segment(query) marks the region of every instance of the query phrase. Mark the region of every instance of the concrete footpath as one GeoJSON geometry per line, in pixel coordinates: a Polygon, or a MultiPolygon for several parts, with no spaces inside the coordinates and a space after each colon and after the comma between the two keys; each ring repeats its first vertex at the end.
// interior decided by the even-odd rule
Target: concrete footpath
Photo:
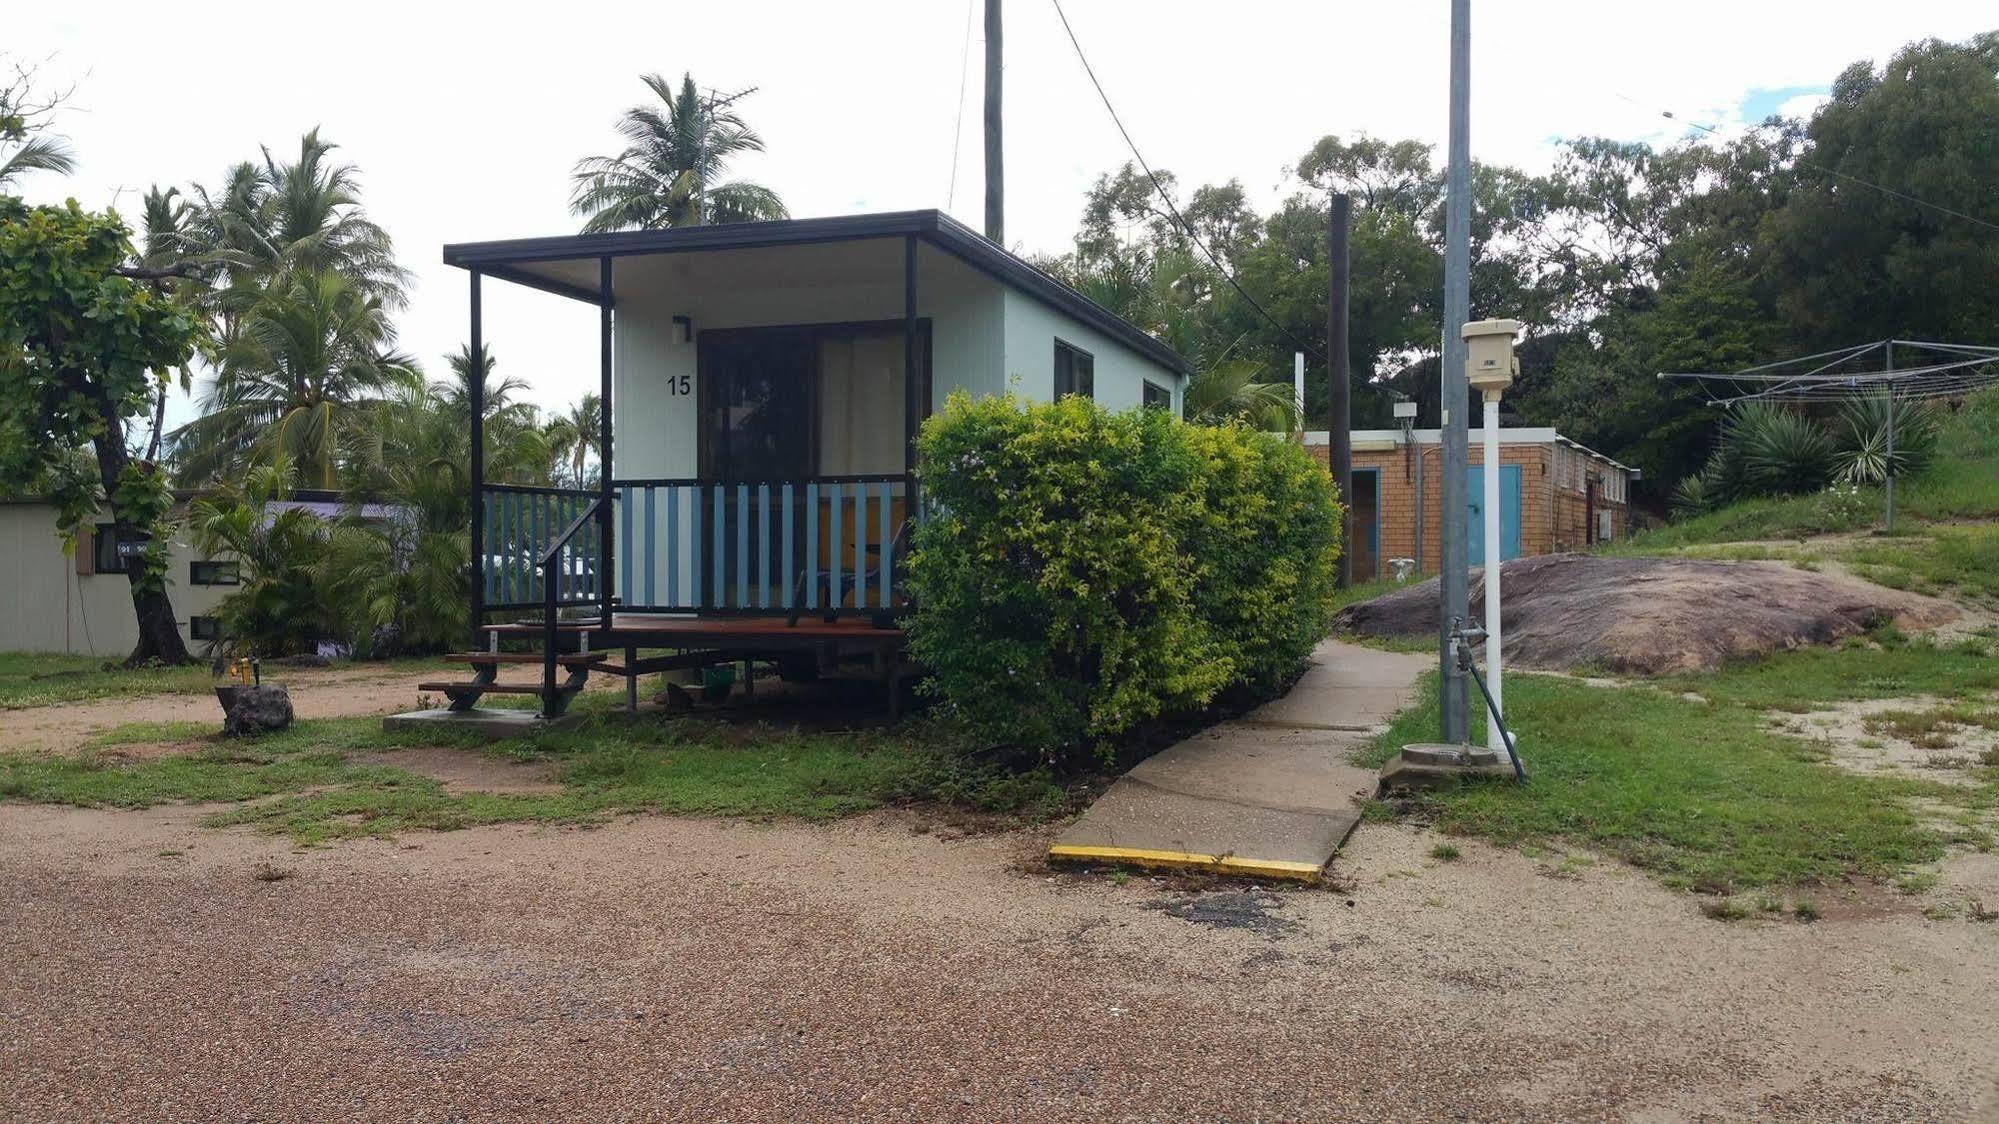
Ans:
{"type": "Polygon", "coordinates": [[[1359,821],[1359,799],[1373,794],[1375,774],[1352,764],[1348,758],[1412,699],[1419,675],[1435,664],[1435,656],[1387,652],[1328,640],[1315,650],[1312,664],[1289,693],[1237,719],[1217,725],[1146,759],[1118,780],[1050,849],[1051,859],[1114,862],[1314,882],[1359,821]]]}

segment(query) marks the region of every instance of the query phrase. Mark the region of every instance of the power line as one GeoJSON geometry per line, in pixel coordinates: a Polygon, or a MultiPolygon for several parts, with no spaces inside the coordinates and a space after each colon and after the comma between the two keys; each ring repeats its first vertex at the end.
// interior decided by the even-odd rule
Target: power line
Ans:
{"type": "Polygon", "coordinates": [[[967,0],[964,35],[961,50],[961,71],[957,114],[953,140],[952,158],[946,210],[951,210],[955,202],[955,191],[958,174],[967,78],[969,67],[969,50],[974,8],[979,0],[967,0]]]}
{"type": "Polygon", "coordinates": [[[1154,187],[1180,230],[1239,295],[1261,316],[1300,349],[1311,353],[1321,360],[1326,358],[1324,351],[1302,340],[1272,315],[1244,289],[1234,276],[1197,236],[1181,214],[1167,191],[1140,152],[1094,72],[1063,10],[1060,0],[1051,0],[1065,31],[1080,62],[1108,113],[1132,154],[1154,187]]]}
{"type": "MultiPolygon", "coordinates": [[[[1841,171],[1801,156],[1796,158],[1796,163],[1830,175],[1854,182],[1907,202],[1999,232],[1999,224],[1938,204],[1933,203],[1903,191],[1841,171]]],[[[1649,106],[1619,92],[1619,97],[1643,108],[1650,108],[1662,117],[1715,136],[1721,136],[1719,128],[1679,117],[1673,111],[1656,106],[1649,106]]]]}

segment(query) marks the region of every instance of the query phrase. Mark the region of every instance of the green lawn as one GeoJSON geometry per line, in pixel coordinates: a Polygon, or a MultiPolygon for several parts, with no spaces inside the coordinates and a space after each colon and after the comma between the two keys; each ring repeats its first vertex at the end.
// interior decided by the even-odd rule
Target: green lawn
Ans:
{"type": "MultiPolygon", "coordinates": [[[[1947,413],[1940,425],[1935,459],[1921,476],[1898,483],[1897,530],[1922,532],[1923,525],[1965,521],[1999,520],[1999,390],[1971,396],[1956,412],[1947,413]]],[[[1612,549],[1640,553],[1660,553],[1691,545],[1752,540],[1801,539],[1820,534],[1860,531],[1880,526],[1883,514],[1883,492],[1879,487],[1862,490],[1865,502],[1850,512],[1832,512],[1819,496],[1753,499],[1640,534],[1612,549]]]]}
{"type": "Polygon", "coordinates": [[[109,697],[169,693],[206,693],[213,680],[205,663],[176,667],[155,666],[127,669],[104,657],[34,653],[0,652],[0,709],[14,709],[109,697]]]}
{"type": "MultiPolygon", "coordinates": [[[[762,727],[743,729],[699,721],[627,723],[615,715],[594,715],[580,725],[496,748],[431,732],[387,734],[375,718],[300,721],[288,731],[250,742],[209,743],[192,754],[132,762],[101,753],[69,758],[24,754],[0,755],[0,799],[130,808],[173,802],[235,802],[205,820],[213,826],[244,824],[306,842],[511,822],[579,823],[631,812],[829,819],[892,803],[941,802],[1023,820],[1043,819],[1070,808],[1075,795],[1043,771],[1017,776],[967,765],[937,731],[916,722],[885,731],[816,734],[762,727]],[[372,750],[451,743],[466,754],[499,753],[548,764],[561,785],[558,792],[527,794],[448,793],[434,780],[402,769],[354,763],[352,754],[372,750]]],[[[106,747],[183,731],[140,723],[138,729],[112,731],[98,742],[106,747]]]]}
{"type": "MultiPolygon", "coordinates": [[[[1899,641],[1889,634],[1885,644],[1788,653],[1714,673],[1613,690],[1547,676],[1516,675],[1507,679],[1506,701],[1531,781],[1471,785],[1416,799],[1400,811],[1429,819],[1445,832],[1482,836],[1507,844],[1574,844],[1600,850],[1646,869],[1673,885],[1724,893],[1752,888],[1830,883],[1851,875],[1893,878],[1912,864],[1937,860],[1952,842],[1992,845],[1983,827],[1947,831],[1920,823],[1908,808],[1909,797],[1925,797],[1968,810],[1989,808],[1999,794],[1999,769],[1986,767],[1972,787],[1857,775],[1826,764],[1818,746],[1769,731],[1769,710],[1809,710],[1811,702],[1928,693],[1952,695],[1999,689],[1999,663],[1983,643],[1954,648],[1899,641]]],[[[1376,764],[1404,744],[1437,740],[1434,674],[1422,703],[1402,714],[1374,748],[1376,764]]]]}

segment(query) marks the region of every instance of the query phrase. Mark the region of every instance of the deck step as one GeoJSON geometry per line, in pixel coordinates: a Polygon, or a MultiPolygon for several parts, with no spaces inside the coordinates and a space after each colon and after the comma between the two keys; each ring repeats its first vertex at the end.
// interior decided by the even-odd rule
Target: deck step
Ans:
{"type": "Polygon", "coordinates": [[[446,693],[478,691],[482,693],[509,694],[541,694],[542,684],[513,683],[481,683],[474,681],[453,681],[451,682],[427,682],[418,684],[419,691],[434,691],[446,693]]]}
{"type": "MultiPolygon", "coordinates": [[[[539,653],[460,652],[448,654],[443,657],[448,662],[464,663],[476,665],[512,664],[527,664],[542,665],[544,657],[539,653]]],[[[613,653],[607,652],[557,654],[556,663],[563,666],[594,665],[607,659],[613,653]]]]}

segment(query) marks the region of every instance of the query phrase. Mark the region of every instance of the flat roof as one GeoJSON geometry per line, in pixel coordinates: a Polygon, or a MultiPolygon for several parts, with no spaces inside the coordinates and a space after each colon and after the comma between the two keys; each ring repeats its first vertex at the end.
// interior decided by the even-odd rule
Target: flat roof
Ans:
{"type": "Polygon", "coordinates": [[[1189,361],[1157,338],[937,209],[855,215],[447,244],[443,247],[443,263],[595,304],[601,302],[597,291],[536,269],[538,263],[601,258],[804,245],[855,240],[915,236],[976,269],[1109,336],[1147,358],[1183,375],[1193,373],[1189,361]]]}
{"type": "MultiPolygon", "coordinates": [[[[1634,473],[1638,470],[1561,435],[1553,427],[1500,427],[1499,437],[1502,444],[1559,444],[1573,449],[1591,458],[1628,473],[1634,473]]],[[[1402,431],[1398,429],[1382,429],[1364,430],[1351,430],[1350,440],[1355,443],[1401,443],[1402,431]]],[[[1441,432],[1437,429],[1416,429],[1411,431],[1416,444],[1441,444],[1441,432]]],[[[1303,434],[1304,444],[1314,446],[1329,445],[1329,431],[1309,430],[1303,434]]],[[[1475,427],[1470,432],[1470,444],[1477,445],[1483,429],[1475,427]]]]}

